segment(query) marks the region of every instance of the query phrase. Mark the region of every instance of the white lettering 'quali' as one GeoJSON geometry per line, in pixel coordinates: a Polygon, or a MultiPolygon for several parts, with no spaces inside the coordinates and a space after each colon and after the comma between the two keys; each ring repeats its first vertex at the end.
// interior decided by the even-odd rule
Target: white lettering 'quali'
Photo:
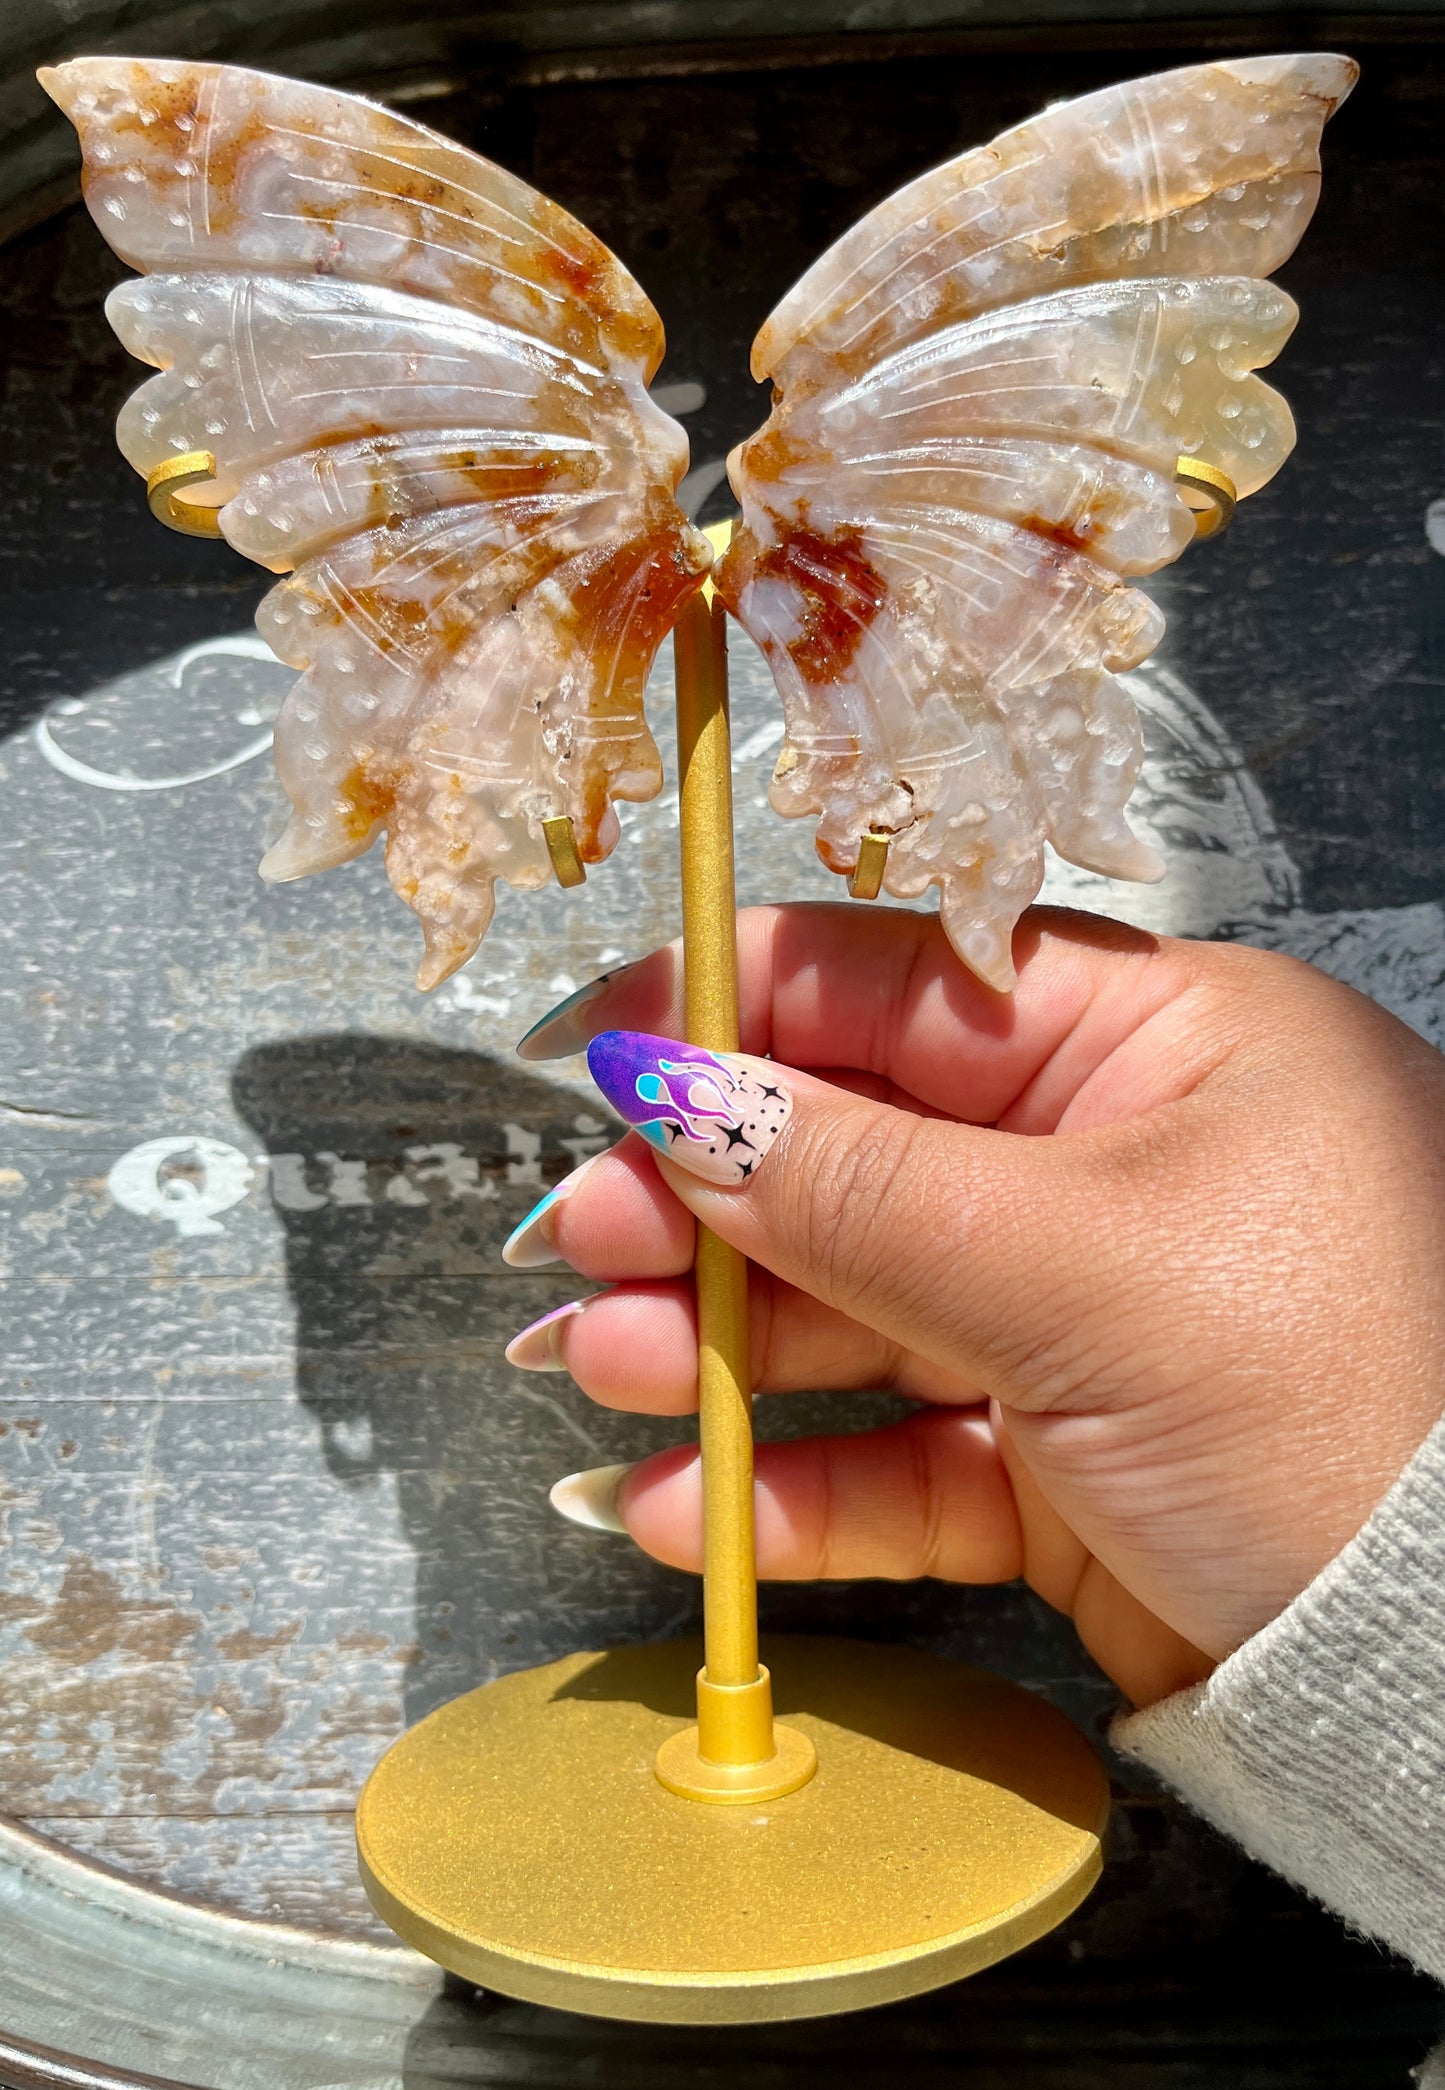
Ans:
{"type": "MultiPolygon", "coordinates": [[[[111,1167],[106,1183],[117,1205],[141,1218],[165,1220],[182,1236],[215,1236],[225,1231],[216,1215],[240,1203],[261,1173],[269,1173],[272,1203],[284,1212],[295,1214],[341,1209],[374,1211],[378,1205],[421,1209],[436,1201],[498,1202],[503,1189],[542,1184],[543,1133],[510,1121],[501,1126],[506,1154],[467,1155],[458,1143],[445,1141],[406,1147],[399,1162],[345,1156],[331,1150],[246,1155],[234,1146],[209,1137],[180,1133],[146,1141],[121,1156],[111,1167]]],[[[581,1111],[572,1119],[571,1134],[555,1142],[577,1163],[602,1151],[611,1143],[605,1121],[581,1111]]],[[[0,1183],[0,1194],[20,1186],[0,1183]]]]}

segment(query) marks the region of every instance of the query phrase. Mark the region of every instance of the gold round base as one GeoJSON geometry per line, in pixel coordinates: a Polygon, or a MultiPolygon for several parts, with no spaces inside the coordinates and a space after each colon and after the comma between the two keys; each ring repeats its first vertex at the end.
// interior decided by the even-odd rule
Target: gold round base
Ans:
{"type": "Polygon", "coordinates": [[[1042,1936],[1081,1903],[1099,1874],[1108,1785],[1094,1750],[1060,1713],[1016,1685],[914,1650],[830,1639],[783,1638],[765,1648],[780,1713],[817,1750],[817,1773],[788,1796],[750,1805],[707,1805],[667,1790],[653,1770],[659,1748],[692,1725],[699,1646],[688,1642],[579,1655],[481,1687],[438,1710],[400,1739],[372,1771],[357,1808],[361,1877],[377,1910],[405,1940],[459,1976],[523,2000],[609,2017],[671,2023],[738,2023],[832,2014],[919,1993],[977,1971],[1042,1936]]]}

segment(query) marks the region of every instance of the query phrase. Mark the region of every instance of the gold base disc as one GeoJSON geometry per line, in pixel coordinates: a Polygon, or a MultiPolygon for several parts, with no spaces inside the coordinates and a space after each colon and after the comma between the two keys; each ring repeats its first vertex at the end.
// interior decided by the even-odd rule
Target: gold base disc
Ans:
{"type": "Polygon", "coordinates": [[[582,2013],[657,2023],[739,2023],[834,2014],[919,1993],[977,1971],[1047,1933],[1081,1902],[1099,1875],[1109,1791],[1090,1745],[1057,1710],[1013,1684],[912,1649],[819,1638],[778,1638],[766,1649],[780,1714],[816,1746],[818,1771],[798,1792],[758,1805],[709,1805],[668,1792],[652,1769],[660,1745],[694,1721],[695,1641],[579,1655],[475,1689],[427,1717],[388,1750],[365,1785],[355,1817],[362,1879],[377,1910],[406,1941],[454,1973],[509,1996],[582,2013]]]}

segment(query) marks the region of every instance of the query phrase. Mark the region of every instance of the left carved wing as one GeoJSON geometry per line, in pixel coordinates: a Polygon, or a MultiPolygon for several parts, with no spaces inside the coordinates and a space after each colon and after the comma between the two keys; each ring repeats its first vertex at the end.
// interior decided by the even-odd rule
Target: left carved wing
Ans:
{"type": "Polygon", "coordinates": [[[1062,105],[899,191],[840,240],[783,300],[754,343],[753,375],[775,382],[771,418],[728,462],[744,520],[718,576],[719,591],[770,660],[788,725],[770,796],[782,814],[816,816],[818,854],[834,871],[852,871],[866,837],[886,846],[885,888],[903,898],[940,885],[942,921],[961,958],[994,987],[1012,986],[1011,929],[1042,883],[1046,840],[1071,862],[1118,877],[1153,879],[1164,868],[1123,817],[1143,753],[1135,709],[1114,674],[1139,664],[1163,632],[1158,609],[1124,578],[1156,570],[1192,541],[1196,520],[1175,487],[1178,460],[1196,458],[1247,496],[1277,471],[1295,440],[1288,405],[1252,373],[1277,355],[1298,316],[1291,299],[1261,278],[1291,251],[1318,195],[1320,129],[1355,77],[1350,60],[1311,56],[1233,61],[1163,74],[1062,105]]]}
{"type": "Polygon", "coordinates": [[[421,919],[427,945],[417,984],[430,988],[470,957],[493,915],[495,879],[534,888],[553,876],[543,823],[568,819],[583,863],[605,858],[619,832],[612,801],[652,797],[662,776],[641,703],[650,660],[712,556],[672,498],[687,463],[686,435],[646,393],[664,349],[660,320],[637,284],[601,242],[556,205],[504,170],[405,119],[346,94],[233,67],[103,58],[73,61],[41,77],[81,134],[87,204],[112,247],[144,275],[112,292],[106,311],[126,347],[159,370],[121,411],[120,448],[148,482],[170,461],[207,457],[210,477],[184,495],[238,550],[286,577],[263,602],[257,624],[280,658],[304,672],[278,720],[275,759],[294,814],[262,870],[280,880],[345,862],[385,833],[388,877],[421,919]]]}

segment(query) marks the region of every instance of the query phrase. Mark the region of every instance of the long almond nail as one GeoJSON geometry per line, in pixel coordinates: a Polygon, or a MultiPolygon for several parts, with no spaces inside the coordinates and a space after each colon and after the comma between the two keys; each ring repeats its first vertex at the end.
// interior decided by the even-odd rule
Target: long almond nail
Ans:
{"type": "Polygon", "coordinates": [[[507,1363],[523,1370],[545,1372],[567,1370],[561,1355],[560,1339],[564,1323],[583,1311],[587,1301],[574,1301],[564,1305],[541,1317],[517,1333],[507,1345],[504,1353],[507,1363]]]}
{"type": "Polygon", "coordinates": [[[748,1181],[778,1137],[792,1110],[791,1094],[771,1061],[732,1053],[715,1053],[674,1040],[624,1030],[601,1033],[588,1048],[588,1065],[593,1079],[616,1111],[666,1157],[711,1183],[733,1188],[748,1181]]]}
{"type": "Polygon", "coordinates": [[[517,1056],[526,1061],[539,1062],[568,1056],[584,1050],[593,1032],[583,1019],[585,1010],[613,983],[633,967],[629,964],[618,967],[590,981],[555,1005],[528,1030],[516,1047],[517,1056]]]}
{"type": "Polygon", "coordinates": [[[535,1205],[508,1237],[501,1250],[502,1259],[510,1268],[531,1269],[545,1267],[565,1260],[551,1239],[551,1227],[556,1208],[573,1194],[584,1175],[603,1155],[592,1155],[565,1177],[535,1205]]]}
{"type": "Polygon", "coordinates": [[[618,1509],[622,1486],[633,1469],[632,1462],[584,1470],[565,1477],[554,1485],[548,1496],[552,1507],[567,1520],[583,1528],[625,1534],[626,1528],[618,1509]]]}

